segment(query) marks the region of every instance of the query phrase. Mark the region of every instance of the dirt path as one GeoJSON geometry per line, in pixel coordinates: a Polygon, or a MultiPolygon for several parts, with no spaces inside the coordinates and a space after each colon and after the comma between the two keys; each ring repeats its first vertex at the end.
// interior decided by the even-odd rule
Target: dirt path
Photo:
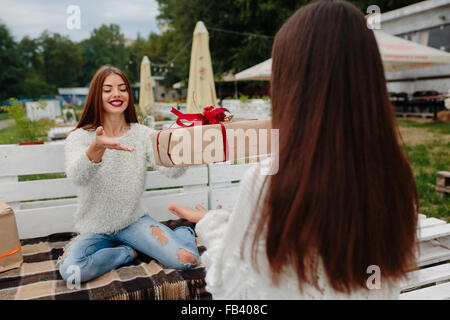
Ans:
{"type": "Polygon", "coordinates": [[[8,127],[12,124],[14,123],[14,119],[8,119],[6,120],[0,120],[0,130],[8,127]]]}
{"type": "Polygon", "coordinates": [[[401,135],[405,144],[412,146],[421,144],[425,144],[433,141],[438,140],[442,142],[450,141],[450,135],[438,134],[434,133],[422,128],[406,127],[399,127],[401,135]]]}

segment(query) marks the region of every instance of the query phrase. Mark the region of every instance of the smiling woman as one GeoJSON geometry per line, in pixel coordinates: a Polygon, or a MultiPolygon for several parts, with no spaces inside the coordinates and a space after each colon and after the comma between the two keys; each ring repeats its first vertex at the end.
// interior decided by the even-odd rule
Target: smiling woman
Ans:
{"type": "Polygon", "coordinates": [[[128,130],[130,127],[129,123],[123,123],[123,118],[122,113],[127,109],[129,102],[129,94],[127,85],[119,74],[112,73],[105,78],[103,85],[102,98],[103,102],[102,107],[105,112],[103,116],[104,129],[107,137],[113,137],[120,136],[128,130]],[[112,126],[109,125],[110,122],[112,126]]]}
{"type": "MultiPolygon", "coordinates": [[[[145,187],[148,164],[155,168],[152,146],[149,139],[154,130],[138,123],[129,81],[122,71],[117,68],[108,65],[100,67],[92,79],[83,113],[77,126],[67,137],[65,143],[65,161],[66,175],[79,189],[78,206],[75,215],[75,230],[81,234],[68,245],[64,253],[59,260],[60,274],[65,281],[69,281],[74,266],[80,270],[80,282],[86,282],[135,259],[138,251],[156,259],[167,267],[177,269],[189,269],[197,264],[199,254],[195,242],[194,231],[188,227],[181,227],[171,230],[151,217],[141,201],[142,194],[145,187]]],[[[185,172],[183,168],[172,170],[162,170],[163,174],[170,178],[185,172]]]]}
{"type": "Polygon", "coordinates": [[[83,113],[76,128],[82,128],[87,130],[91,129],[95,129],[103,125],[106,133],[111,137],[119,135],[117,131],[113,131],[113,128],[117,128],[117,124],[120,124],[122,128],[129,128],[130,122],[138,122],[131,90],[131,86],[127,78],[120,69],[108,65],[100,68],[93,77],[91,84],[92,88],[89,92],[83,113]],[[110,122],[115,125],[109,126],[110,122]]]}

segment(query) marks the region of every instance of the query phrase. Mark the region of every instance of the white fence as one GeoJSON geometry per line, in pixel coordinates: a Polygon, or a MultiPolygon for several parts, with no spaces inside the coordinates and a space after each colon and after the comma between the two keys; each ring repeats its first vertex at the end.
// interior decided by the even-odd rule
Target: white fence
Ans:
{"type": "Polygon", "coordinates": [[[28,118],[33,121],[36,121],[40,119],[46,118],[54,120],[57,117],[62,115],[61,110],[60,104],[58,100],[42,100],[44,101],[26,102],[25,105],[28,118]]]}
{"type": "MultiPolygon", "coordinates": [[[[73,231],[73,216],[76,209],[76,189],[69,179],[62,178],[27,181],[19,181],[19,176],[25,175],[64,172],[64,141],[39,145],[22,146],[14,145],[0,145],[0,201],[4,201],[14,208],[20,237],[27,238],[44,236],[54,233],[73,231]]],[[[226,209],[231,210],[238,196],[239,182],[244,173],[254,164],[235,164],[222,163],[192,167],[182,176],[172,180],[155,171],[148,171],[143,199],[153,218],[160,220],[176,219],[178,218],[167,211],[167,204],[174,203],[193,207],[198,204],[210,209],[220,204],[226,209]]],[[[401,289],[406,292],[401,294],[401,299],[450,299],[450,225],[439,219],[420,216],[417,233],[421,248],[417,253],[417,264],[422,268],[409,273],[408,279],[401,284],[401,289]],[[417,290],[407,291],[427,284],[435,285],[417,290]]]]}
{"type": "MultiPolygon", "coordinates": [[[[244,103],[240,100],[230,100],[222,100],[222,106],[230,111],[230,113],[234,115],[234,118],[238,120],[253,119],[266,119],[271,118],[271,105],[270,101],[266,100],[258,99],[254,99],[244,103]]],[[[170,112],[173,106],[175,108],[179,107],[179,110],[183,113],[187,113],[186,104],[181,104],[177,105],[176,103],[171,104],[169,103],[156,103],[155,106],[154,113],[159,113],[164,117],[168,117],[174,120],[177,118],[174,114],[170,112]]]]}

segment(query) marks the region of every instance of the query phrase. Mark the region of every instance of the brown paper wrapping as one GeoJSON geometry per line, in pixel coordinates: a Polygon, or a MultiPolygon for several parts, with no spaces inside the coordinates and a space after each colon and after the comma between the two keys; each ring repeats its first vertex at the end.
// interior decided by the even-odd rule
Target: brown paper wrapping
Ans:
{"type": "Polygon", "coordinates": [[[17,251],[15,249],[21,248],[17,226],[13,209],[4,202],[0,202],[0,273],[14,268],[20,267],[23,261],[22,251],[21,249],[17,251]],[[15,253],[9,254],[14,251],[15,253]]]}
{"type": "MultiPolygon", "coordinates": [[[[225,161],[222,127],[219,123],[212,125],[197,125],[192,127],[167,129],[156,132],[151,135],[156,164],[161,166],[170,167],[183,167],[192,165],[207,164],[225,161]]],[[[226,131],[228,160],[235,161],[253,156],[262,155],[271,153],[271,119],[263,120],[250,120],[226,122],[222,122],[226,131]]]]}

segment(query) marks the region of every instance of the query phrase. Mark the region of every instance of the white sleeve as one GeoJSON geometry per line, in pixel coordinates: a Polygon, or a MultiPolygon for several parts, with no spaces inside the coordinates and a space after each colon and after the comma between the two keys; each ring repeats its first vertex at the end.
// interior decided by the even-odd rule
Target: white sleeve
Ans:
{"type": "Polygon", "coordinates": [[[86,152],[91,142],[83,137],[81,132],[76,132],[74,131],[69,134],[65,141],[65,169],[66,175],[75,185],[80,186],[88,184],[99,168],[103,162],[95,163],[88,159],[86,152]]]}
{"type": "Polygon", "coordinates": [[[231,212],[222,209],[210,210],[196,225],[195,230],[200,240],[205,246],[207,250],[202,254],[202,261],[207,271],[207,276],[208,290],[214,294],[227,289],[223,280],[224,270],[226,263],[224,259],[231,257],[225,253],[229,248],[230,243],[237,239],[241,239],[246,231],[248,221],[255,209],[255,197],[259,190],[254,184],[254,180],[257,170],[256,166],[249,169],[242,178],[237,202],[231,212]]]}

